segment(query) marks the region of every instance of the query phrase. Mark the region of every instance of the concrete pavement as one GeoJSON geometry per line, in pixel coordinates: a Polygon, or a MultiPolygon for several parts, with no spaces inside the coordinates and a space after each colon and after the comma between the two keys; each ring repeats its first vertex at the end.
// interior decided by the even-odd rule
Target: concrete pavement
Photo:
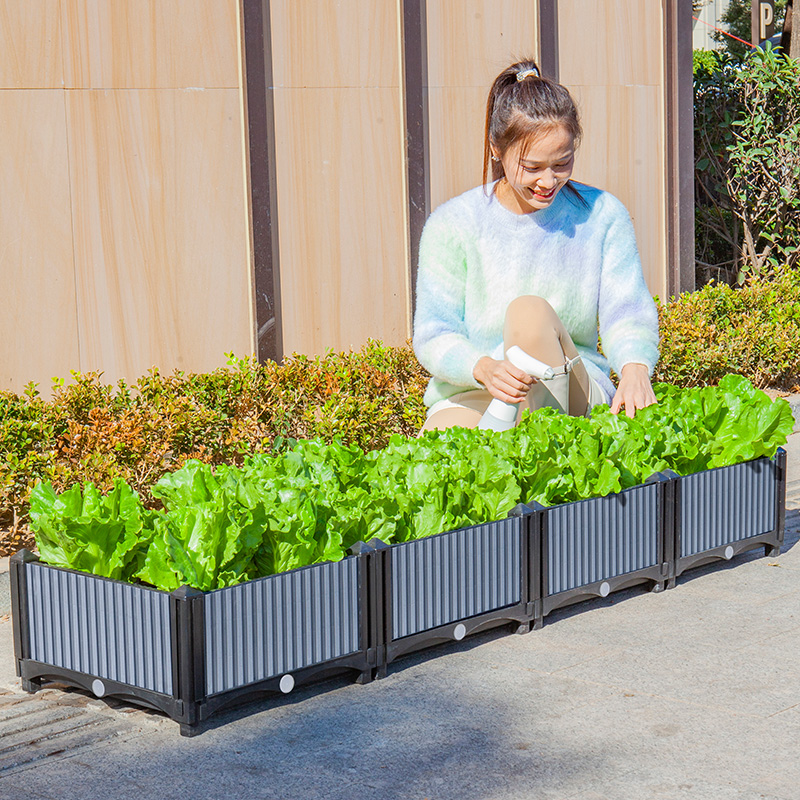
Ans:
{"type": "MultiPolygon", "coordinates": [[[[799,800],[800,792],[800,437],[790,439],[786,542],[779,558],[763,558],[762,551],[685,573],[675,590],[656,595],[634,589],[552,613],[543,629],[521,637],[493,632],[410,656],[391,665],[389,678],[361,687],[340,679],[223,714],[205,734],[193,739],[180,738],[177,725],[160,715],[72,692],[49,690],[30,696],[22,694],[13,672],[10,621],[0,616],[0,800],[81,800],[186,796],[198,800],[240,797],[282,800],[610,800],[799,800]]],[[[5,596],[0,580],[0,615],[5,596]]]]}

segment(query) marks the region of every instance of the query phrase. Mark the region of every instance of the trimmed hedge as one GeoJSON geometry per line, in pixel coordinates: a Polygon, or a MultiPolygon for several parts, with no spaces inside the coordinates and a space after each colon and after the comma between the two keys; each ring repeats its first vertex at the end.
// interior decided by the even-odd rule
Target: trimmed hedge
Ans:
{"type": "Polygon", "coordinates": [[[27,528],[28,497],[37,480],[51,481],[58,491],[91,480],[103,492],[110,490],[116,478],[123,478],[151,508],[159,506],[148,490],[163,474],[176,470],[190,458],[211,464],[240,464],[247,454],[277,450],[293,439],[320,437],[329,443],[335,438],[369,451],[386,445],[391,434],[415,435],[425,417],[422,396],[428,377],[409,347],[388,347],[371,340],[359,352],[331,353],[317,359],[295,354],[281,364],[229,357],[228,366],[206,374],[162,374],[154,368],[130,387],[123,380],[115,385],[103,384],[101,373],[74,374],[70,385],[57,384],[51,401],[43,400],[33,384],[21,395],[0,391],[0,532],[0,556],[33,543],[27,528]]]}
{"type": "Polygon", "coordinates": [[[742,287],[735,289],[726,284],[711,283],[696,291],[659,305],[660,357],[653,379],[685,387],[716,384],[725,374],[733,373],[745,376],[759,388],[800,390],[800,269],[782,269],[771,277],[753,276],[742,287]]]}

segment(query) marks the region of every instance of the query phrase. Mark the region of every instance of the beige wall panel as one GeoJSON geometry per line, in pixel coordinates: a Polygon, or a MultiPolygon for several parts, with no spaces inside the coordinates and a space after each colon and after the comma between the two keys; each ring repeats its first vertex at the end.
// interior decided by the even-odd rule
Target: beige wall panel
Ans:
{"type": "Polygon", "coordinates": [[[560,80],[567,85],[578,84],[661,85],[662,79],[662,3],[657,0],[615,0],[601,3],[596,0],[558,0],[559,28],[559,56],[560,80]]]}
{"type": "Polygon", "coordinates": [[[513,0],[427,0],[429,104],[430,172],[431,207],[435,208],[448,199],[481,183],[486,100],[492,81],[507,66],[522,57],[537,56],[538,3],[513,0]]]}
{"type": "Polygon", "coordinates": [[[273,47],[273,77],[277,87],[399,87],[399,29],[398,0],[270,0],[271,24],[273,47]]]}
{"type": "Polygon", "coordinates": [[[310,354],[361,346],[369,336],[395,345],[404,341],[409,333],[401,106],[398,90],[379,88],[353,89],[276,89],[275,98],[278,208],[284,351],[310,354]]]}
{"type": "Polygon", "coordinates": [[[239,0],[132,0],[105,2],[94,0],[61,0],[63,12],[64,48],[64,67],[66,86],[72,88],[177,88],[192,87],[217,88],[239,86],[237,42],[239,19],[239,0]]]}
{"type": "Polygon", "coordinates": [[[582,114],[584,137],[578,152],[574,174],[575,179],[609,191],[624,203],[633,219],[645,277],[652,293],[664,296],[666,284],[665,261],[666,228],[664,146],[662,100],[662,91],[659,87],[639,86],[571,87],[582,114]]]}
{"type": "Polygon", "coordinates": [[[451,198],[482,183],[483,135],[483,115],[486,99],[486,90],[482,87],[463,88],[434,88],[429,91],[430,169],[431,209],[451,198]]]}
{"type": "Polygon", "coordinates": [[[538,44],[538,3],[531,0],[427,0],[428,69],[429,85],[433,87],[481,87],[484,91],[484,99],[496,75],[516,60],[536,55],[538,44]]]}
{"type": "Polygon", "coordinates": [[[0,0],[0,88],[56,88],[62,86],[63,75],[61,53],[60,12],[58,0],[0,0]]]}
{"type": "Polygon", "coordinates": [[[103,369],[108,378],[137,378],[154,364],[163,369],[208,370],[225,363],[224,352],[252,353],[251,281],[246,249],[247,221],[243,189],[244,173],[240,126],[241,112],[238,90],[199,91],[173,90],[79,91],[67,93],[79,318],[83,369],[103,369]]]}
{"type": "Polygon", "coordinates": [[[3,310],[0,316],[0,388],[20,392],[26,383],[32,380],[41,384],[46,394],[52,376],[69,377],[70,369],[78,369],[79,361],[64,100],[64,92],[56,90],[10,90],[0,92],[0,119],[14,121],[0,128],[0,182],[5,200],[0,218],[0,292],[3,310]]]}

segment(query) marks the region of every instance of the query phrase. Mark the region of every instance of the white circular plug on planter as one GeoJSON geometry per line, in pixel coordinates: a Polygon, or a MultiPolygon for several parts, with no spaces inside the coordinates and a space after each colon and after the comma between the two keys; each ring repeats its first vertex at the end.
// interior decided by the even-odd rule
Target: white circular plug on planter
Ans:
{"type": "Polygon", "coordinates": [[[601,597],[607,597],[611,591],[610,585],[606,580],[599,586],[599,593],[601,597]]]}
{"type": "Polygon", "coordinates": [[[280,691],[285,694],[289,693],[294,689],[295,685],[295,680],[291,674],[286,674],[281,677],[279,684],[280,691]]]}
{"type": "Polygon", "coordinates": [[[91,685],[91,689],[94,694],[99,698],[104,696],[106,692],[105,684],[99,679],[94,679],[91,685]]]}
{"type": "Polygon", "coordinates": [[[466,635],[466,628],[464,624],[460,623],[455,626],[453,633],[454,640],[461,641],[466,635]]]}
{"type": "Polygon", "coordinates": [[[726,560],[730,560],[733,556],[734,555],[734,551],[733,547],[729,545],[725,549],[723,555],[726,560]]]}

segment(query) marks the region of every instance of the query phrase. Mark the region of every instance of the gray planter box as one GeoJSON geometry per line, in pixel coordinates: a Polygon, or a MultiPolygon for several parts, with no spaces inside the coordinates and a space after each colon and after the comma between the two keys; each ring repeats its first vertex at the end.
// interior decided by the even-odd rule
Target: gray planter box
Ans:
{"type": "Polygon", "coordinates": [[[762,458],[732,466],[714,469],[682,477],[676,481],[675,572],[676,578],[687,569],[720,559],[729,559],[742,552],[763,546],[767,555],[775,556],[779,554],[784,535],[786,468],[786,452],[780,447],[774,459],[762,458]]]}
{"type": "Polygon", "coordinates": [[[320,564],[206,593],[183,587],[172,594],[46,565],[24,550],[11,558],[12,595],[17,672],[26,691],[36,691],[44,682],[57,681],[90,691],[99,696],[113,696],[163,711],[181,724],[181,732],[191,736],[210,715],[247,697],[266,692],[290,692],[294,686],[342,670],[355,671],[362,682],[373,678],[376,652],[368,647],[369,622],[367,579],[369,552],[335,563],[320,564]]]}
{"type": "Polygon", "coordinates": [[[375,587],[382,600],[376,633],[380,676],[386,675],[387,665],[403,654],[445,641],[459,640],[478,631],[510,623],[520,632],[529,631],[535,615],[530,593],[531,574],[535,567],[530,561],[529,522],[536,515],[526,506],[517,506],[506,519],[443,533],[406,543],[388,546],[377,540],[370,543],[376,548],[375,571],[375,587]]]}
{"type": "Polygon", "coordinates": [[[541,617],[545,616],[553,610],[595,596],[605,597],[612,592],[640,583],[649,583],[655,591],[663,590],[671,576],[672,558],[672,538],[665,533],[670,521],[668,510],[669,479],[657,474],[646,484],[604,497],[584,500],[544,509],[541,530],[536,536],[541,552],[541,617]]]}

